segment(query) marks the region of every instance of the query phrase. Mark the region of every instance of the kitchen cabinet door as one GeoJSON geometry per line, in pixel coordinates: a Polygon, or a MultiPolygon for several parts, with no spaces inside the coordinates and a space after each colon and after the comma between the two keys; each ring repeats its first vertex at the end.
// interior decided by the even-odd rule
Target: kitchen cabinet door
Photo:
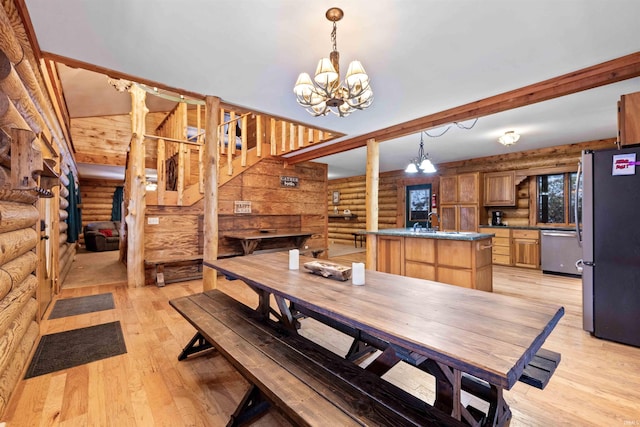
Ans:
{"type": "Polygon", "coordinates": [[[479,210],[477,205],[474,204],[470,205],[457,205],[458,213],[458,219],[457,230],[462,231],[477,232],[479,221],[478,212],[479,210]]]}
{"type": "Polygon", "coordinates": [[[440,176],[439,188],[440,194],[439,196],[440,200],[439,199],[440,204],[447,204],[456,203],[458,198],[458,193],[457,176],[440,176]]]}
{"type": "Polygon", "coordinates": [[[536,230],[512,230],[512,250],[513,262],[515,266],[537,269],[540,269],[540,255],[539,232],[536,230]]]}
{"type": "Polygon", "coordinates": [[[515,206],[516,200],[515,171],[504,171],[500,172],[484,173],[484,206],[515,206]]]}
{"type": "Polygon", "coordinates": [[[439,211],[440,221],[440,231],[457,231],[457,226],[458,206],[454,205],[441,206],[439,211]]]}
{"type": "Polygon", "coordinates": [[[621,145],[628,145],[640,143],[640,91],[626,95],[622,95],[618,104],[618,114],[619,140],[621,145]]]}
{"type": "Polygon", "coordinates": [[[377,241],[377,271],[400,275],[404,275],[404,261],[405,257],[404,252],[404,237],[386,236],[378,236],[377,241]]]}
{"type": "Polygon", "coordinates": [[[479,184],[479,173],[469,173],[457,175],[458,183],[457,182],[458,189],[458,193],[457,202],[466,204],[471,203],[480,203],[480,199],[479,195],[480,191],[479,184]]]}

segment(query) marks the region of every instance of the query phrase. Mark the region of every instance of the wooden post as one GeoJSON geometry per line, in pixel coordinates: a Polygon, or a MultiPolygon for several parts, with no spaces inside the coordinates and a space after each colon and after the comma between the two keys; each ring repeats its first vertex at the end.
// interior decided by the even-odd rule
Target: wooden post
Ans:
{"type": "Polygon", "coordinates": [[[144,146],[145,120],[148,109],[145,102],[146,96],[145,90],[134,84],[130,90],[132,105],[131,117],[132,133],[131,145],[129,155],[129,166],[126,179],[129,183],[130,192],[127,202],[128,206],[126,220],[127,228],[127,274],[129,287],[141,287],[145,285],[144,262],[144,225],[146,205],[145,198],[145,151],[144,146]]]}
{"type": "Polygon", "coordinates": [[[274,118],[270,118],[270,144],[271,148],[270,153],[273,156],[277,155],[276,136],[276,122],[274,118]]]}
{"type": "Polygon", "coordinates": [[[165,203],[166,183],[166,160],[165,155],[166,151],[164,139],[160,138],[157,142],[157,187],[156,191],[157,193],[157,201],[158,205],[162,205],[165,203]]]}
{"type": "MultiPolygon", "coordinates": [[[[216,260],[218,255],[218,162],[217,147],[220,142],[217,140],[218,134],[219,117],[218,112],[220,102],[220,98],[216,97],[206,96],[205,147],[205,181],[204,204],[204,238],[203,261],[210,261],[216,260]]],[[[217,288],[217,275],[216,270],[203,266],[203,291],[217,288]]]]}
{"type": "Polygon", "coordinates": [[[261,157],[262,155],[262,144],[264,143],[263,126],[263,119],[261,115],[256,115],[256,153],[257,157],[261,157]]]}
{"type": "Polygon", "coordinates": [[[247,132],[248,134],[247,125],[247,115],[243,115],[241,121],[241,164],[242,168],[247,166],[247,132]]]}
{"type": "MultiPolygon", "coordinates": [[[[366,231],[378,231],[378,197],[379,175],[379,143],[370,138],[367,142],[366,186],[366,231]]],[[[377,270],[377,239],[375,235],[366,235],[366,268],[370,270],[377,270]]]]}
{"type": "Polygon", "coordinates": [[[202,146],[204,137],[201,133],[202,129],[202,118],[201,120],[202,109],[200,104],[196,105],[197,113],[197,142],[201,145],[198,148],[198,187],[200,193],[204,193],[204,168],[203,163],[204,147],[202,146]]]}

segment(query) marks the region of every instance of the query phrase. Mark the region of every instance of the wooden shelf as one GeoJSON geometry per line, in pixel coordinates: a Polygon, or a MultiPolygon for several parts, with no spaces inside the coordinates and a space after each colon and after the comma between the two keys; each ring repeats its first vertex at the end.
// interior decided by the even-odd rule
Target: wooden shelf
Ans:
{"type": "Polygon", "coordinates": [[[358,218],[356,214],[329,214],[329,218],[342,218],[346,220],[358,218]]]}

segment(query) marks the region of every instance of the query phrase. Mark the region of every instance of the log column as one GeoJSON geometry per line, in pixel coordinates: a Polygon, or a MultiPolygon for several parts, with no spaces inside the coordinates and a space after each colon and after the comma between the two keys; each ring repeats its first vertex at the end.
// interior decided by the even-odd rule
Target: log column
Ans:
{"type": "MultiPolygon", "coordinates": [[[[367,144],[366,184],[366,231],[378,231],[378,199],[379,177],[379,143],[373,139],[368,139],[367,144]]],[[[377,270],[377,240],[375,235],[366,235],[366,268],[370,270],[377,270]]]]}
{"type": "Polygon", "coordinates": [[[127,232],[127,274],[129,287],[141,287],[145,285],[144,262],[144,222],[146,206],[145,197],[145,150],[144,146],[145,120],[148,109],[145,102],[146,92],[141,88],[134,84],[130,90],[132,101],[131,121],[132,125],[132,136],[129,157],[129,162],[126,179],[130,189],[127,202],[128,207],[126,216],[127,232]]]}
{"type": "MultiPolygon", "coordinates": [[[[204,163],[205,174],[204,209],[204,237],[203,260],[208,261],[216,260],[218,255],[218,150],[218,134],[220,98],[216,97],[206,96],[206,103],[205,148],[204,163]]],[[[216,270],[203,266],[203,290],[211,290],[217,288],[217,275],[216,270]]]]}

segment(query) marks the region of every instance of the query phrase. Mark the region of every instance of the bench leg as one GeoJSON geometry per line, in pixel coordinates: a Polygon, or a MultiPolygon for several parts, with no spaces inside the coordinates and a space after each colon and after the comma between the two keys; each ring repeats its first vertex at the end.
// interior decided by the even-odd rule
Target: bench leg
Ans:
{"type": "Polygon", "coordinates": [[[364,356],[372,353],[376,351],[376,348],[360,340],[359,337],[355,337],[350,347],[350,348],[344,358],[351,361],[354,361],[364,356]]]}
{"type": "Polygon", "coordinates": [[[233,427],[240,426],[261,415],[270,408],[270,404],[264,397],[257,386],[251,385],[250,389],[246,393],[236,410],[231,416],[227,427],[233,427]]]}
{"type": "Polygon", "coordinates": [[[156,282],[158,287],[162,287],[165,286],[164,275],[164,264],[156,264],[156,282]]]}
{"type": "Polygon", "coordinates": [[[213,348],[213,345],[208,342],[198,331],[194,336],[184,348],[178,357],[178,360],[181,361],[187,358],[188,356],[213,348]]]}

